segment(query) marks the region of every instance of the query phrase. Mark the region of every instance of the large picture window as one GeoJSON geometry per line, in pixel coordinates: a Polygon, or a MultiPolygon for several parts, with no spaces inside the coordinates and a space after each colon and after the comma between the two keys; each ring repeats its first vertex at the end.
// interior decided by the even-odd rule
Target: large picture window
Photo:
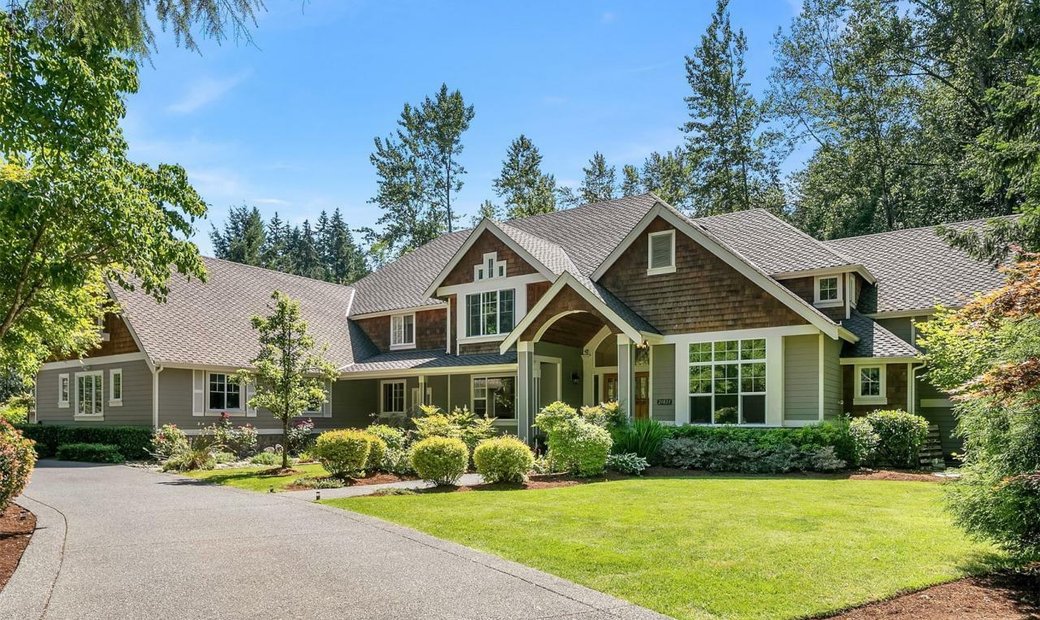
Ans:
{"type": "Polygon", "coordinates": [[[103,415],[103,373],[99,371],[76,373],[76,401],[75,416],[90,416],[99,417],[103,415]]]}
{"type": "Polygon", "coordinates": [[[472,337],[505,334],[512,330],[514,326],[514,289],[508,289],[466,295],[466,337],[472,337]]]}
{"type": "Polygon", "coordinates": [[[208,408],[214,411],[233,411],[241,409],[241,395],[239,382],[233,377],[223,373],[209,373],[208,408]]]}
{"type": "Polygon", "coordinates": [[[689,390],[691,423],[708,424],[764,424],[766,420],[766,339],[745,339],[712,342],[694,343],[689,346],[689,390]]]}
{"type": "Polygon", "coordinates": [[[516,418],[515,389],[515,376],[503,376],[501,377],[473,377],[472,382],[472,389],[473,411],[477,416],[488,416],[503,420],[511,420],[516,418]]]}

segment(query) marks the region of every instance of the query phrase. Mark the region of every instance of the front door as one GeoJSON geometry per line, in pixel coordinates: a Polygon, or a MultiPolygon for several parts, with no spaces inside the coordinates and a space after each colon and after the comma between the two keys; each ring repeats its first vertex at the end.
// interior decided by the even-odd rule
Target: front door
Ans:
{"type": "Polygon", "coordinates": [[[649,418],[649,409],[650,395],[649,376],[649,372],[635,372],[634,407],[634,415],[635,419],[645,419],[649,418]]]}
{"type": "Polygon", "coordinates": [[[602,402],[612,402],[618,400],[618,374],[613,373],[603,375],[603,389],[602,402]]]}

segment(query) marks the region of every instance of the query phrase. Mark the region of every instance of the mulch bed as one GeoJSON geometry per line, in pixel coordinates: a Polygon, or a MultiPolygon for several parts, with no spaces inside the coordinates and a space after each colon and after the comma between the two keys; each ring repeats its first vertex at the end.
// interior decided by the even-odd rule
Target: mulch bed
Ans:
{"type": "Polygon", "coordinates": [[[925,472],[917,472],[893,470],[864,470],[848,475],[849,479],[858,480],[885,480],[908,481],[940,483],[945,482],[951,479],[925,472]]]}
{"type": "Polygon", "coordinates": [[[36,525],[36,517],[29,511],[15,504],[11,503],[0,515],[0,590],[4,587],[16,569],[24,551],[28,544],[36,525]]]}
{"type": "Polygon", "coordinates": [[[968,578],[853,609],[832,617],[841,620],[869,620],[876,619],[897,620],[935,620],[951,618],[971,618],[977,620],[1031,619],[1040,618],[1040,567],[1029,571],[1017,572],[1003,572],[983,577],[968,578]]]}

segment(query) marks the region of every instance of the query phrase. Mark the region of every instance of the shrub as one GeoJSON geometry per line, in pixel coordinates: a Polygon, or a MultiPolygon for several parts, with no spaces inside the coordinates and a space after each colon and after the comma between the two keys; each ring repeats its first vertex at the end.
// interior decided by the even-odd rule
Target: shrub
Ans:
{"type": "Polygon", "coordinates": [[[366,431],[382,439],[386,445],[388,450],[401,450],[405,449],[406,437],[405,433],[402,429],[383,424],[373,424],[367,427],[366,431]]]}
{"type": "Polygon", "coordinates": [[[162,463],[162,471],[177,471],[210,470],[214,469],[216,462],[209,445],[204,445],[205,442],[197,442],[184,451],[175,454],[162,463]]]}
{"type": "Polygon", "coordinates": [[[433,437],[460,438],[466,445],[468,450],[472,451],[480,442],[495,435],[494,418],[486,417],[478,417],[466,408],[456,408],[450,413],[441,412],[438,408],[431,406],[422,406],[422,410],[425,415],[413,418],[419,439],[433,437]]]}
{"type": "Polygon", "coordinates": [[[255,453],[258,441],[258,434],[255,428],[250,424],[235,426],[230,416],[226,412],[221,414],[220,420],[202,430],[202,435],[208,437],[216,448],[220,451],[232,452],[236,457],[243,458],[255,453]]]}
{"type": "Polygon", "coordinates": [[[534,464],[534,457],[529,447],[522,441],[515,437],[509,436],[503,436],[482,441],[473,452],[473,460],[477,471],[488,483],[507,482],[513,482],[518,483],[526,481],[527,476],[534,464]]]}
{"type": "Polygon", "coordinates": [[[326,431],[319,435],[312,450],[314,455],[331,475],[341,478],[347,478],[363,475],[371,450],[371,435],[358,429],[343,429],[345,430],[326,431]]]}
{"type": "Polygon", "coordinates": [[[105,444],[81,443],[59,445],[55,456],[60,460],[72,461],[106,463],[122,463],[126,460],[119,451],[117,446],[105,444]]]}
{"type": "Polygon", "coordinates": [[[634,453],[615,453],[608,456],[606,465],[608,469],[627,475],[641,475],[644,470],[649,467],[649,463],[646,459],[639,455],[634,453]]]}
{"type": "Polygon", "coordinates": [[[52,456],[60,445],[75,443],[97,443],[117,446],[124,457],[131,460],[149,459],[152,446],[153,430],[149,427],[127,426],[83,426],[52,424],[30,424],[17,426],[26,437],[35,441],[37,453],[40,458],[52,456]]]}
{"type": "Polygon", "coordinates": [[[312,441],[312,431],[314,428],[314,422],[310,419],[300,419],[293,422],[290,426],[285,438],[286,448],[290,455],[297,456],[306,449],[312,441]]]}
{"type": "Polygon", "coordinates": [[[624,411],[617,401],[610,401],[598,405],[582,407],[579,412],[582,418],[591,423],[612,430],[626,425],[628,421],[624,411]]]}
{"type": "Polygon", "coordinates": [[[434,436],[422,440],[413,445],[410,452],[410,461],[418,476],[437,485],[454,485],[465,472],[468,463],[469,453],[467,446],[461,439],[434,436]]]}
{"type": "Polygon", "coordinates": [[[384,470],[384,462],[387,451],[387,444],[383,439],[369,432],[365,432],[370,445],[369,455],[365,467],[368,472],[379,471],[384,470]]]}
{"type": "Polygon", "coordinates": [[[853,439],[855,456],[853,462],[857,465],[868,465],[873,462],[880,439],[869,420],[865,417],[858,417],[851,420],[849,424],[850,433],[853,439]]]}
{"type": "Polygon", "coordinates": [[[587,421],[572,408],[562,402],[555,402],[547,406],[536,416],[535,425],[546,432],[550,458],[555,466],[580,476],[591,476],[603,473],[612,443],[610,433],[605,429],[587,421]]]}
{"type": "Polygon", "coordinates": [[[927,436],[928,424],[926,418],[898,410],[882,410],[870,413],[866,417],[878,439],[876,451],[878,459],[895,467],[908,468],[918,468],[920,450],[927,436]]]}
{"type": "Polygon", "coordinates": [[[189,448],[189,442],[186,434],[174,424],[166,424],[156,430],[152,437],[150,454],[159,461],[163,461],[180,452],[185,451],[189,448]]]}
{"type": "Polygon", "coordinates": [[[703,436],[670,438],[663,442],[660,453],[662,463],[668,466],[686,469],[695,469],[719,472],[758,473],[784,473],[792,471],[817,471],[828,472],[843,469],[846,465],[845,461],[837,457],[833,446],[797,445],[791,441],[768,443],[736,438],[703,436]]]}
{"type": "Polygon", "coordinates": [[[0,511],[6,508],[10,500],[20,494],[28,482],[37,459],[33,446],[33,442],[4,420],[0,420],[0,482],[0,511]]]}
{"type": "Polygon", "coordinates": [[[272,450],[265,450],[258,453],[250,458],[250,463],[255,465],[274,466],[281,464],[281,456],[280,452],[272,450]]]}
{"type": "Polygon", "coordinates": [[[613,444],[612,451],[617,454],[634,453],[649,462],[656,462],[661,444],[669,435],[668,429],[658,421],[650,419],[640,419],[616,428],[612,434],[613,444]]]}
{"type": "Polygon", "coordinates": [[[28,417],[30,409],[33,404],[33,396],[30,394],[11,396],[7,401],[0,406],[0,418],[11,424],[24,424],[28,421],[28,417]]]}

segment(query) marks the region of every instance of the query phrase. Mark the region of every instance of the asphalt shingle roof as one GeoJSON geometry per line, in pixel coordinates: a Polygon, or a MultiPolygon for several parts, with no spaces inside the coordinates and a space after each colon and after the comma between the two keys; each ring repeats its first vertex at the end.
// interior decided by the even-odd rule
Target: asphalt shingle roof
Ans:
{"type": "Polygon", "coordinates": [[[842,357],[916,357],[920,355],[920,351],[873,320],[853,310],[849,319],[841,321],[841,325],[860,338],[856,343],[844,342],[842,357]]]}
{"type": "MultiPolygon", "coordinates": [[[[964,252],[949,245],[937,234],[935,227],[924,227],[829,241],[825,244],[862,264],[877,278],[877,285],[865,287],[859,301],[861,311],[868,313],[931,309],[937,305],[958,307],[964,305],[974,294],[998,288],[1004,282],[1001,274],[990,265],[973,259],[964,252]]],[[[962,229],[981,226],[985,221],[976,220],[947,225],[953,228],[962,229]]]]}
{"type": "Polygon", "coordinates": [[[517,358],[515,350],[503,355],[491,353],[486,354],[454,355],[448,354],[442,349],[437,350],[416,350],[392,351],[375,355],[364,360],[344,367],[340,370],[347,372],[357,372],[420,369],[430,369],[503,364],[511,364],[516,362],[517,358]]]}

